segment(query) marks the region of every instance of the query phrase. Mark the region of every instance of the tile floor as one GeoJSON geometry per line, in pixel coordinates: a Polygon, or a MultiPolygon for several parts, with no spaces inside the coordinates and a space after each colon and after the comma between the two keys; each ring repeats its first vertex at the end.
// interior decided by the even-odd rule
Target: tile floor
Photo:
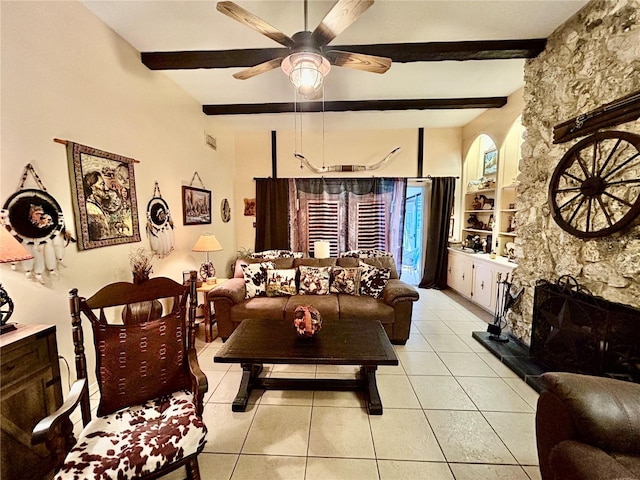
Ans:
{"type": "MultiPolygon", "coordinates": [[[[210,381],[204,418],[209,430],[204,452],[199,457],[202,478],[209,480],[281,479],[302,480],[388,480],[392,479],[467,480],[519,480],[540,479],[536,450],[534,421],[537,393],[502,364],[471,337],[471,331],[484,330],[491,316],[452,292],[420,289],[420,300],[415,304],[411,336],[406,346],[395,346],[400,363],[398,367],[380,367],[377,378],[384,407],[383,416],[369,416],[359,393],[351,392],[271,391],[253,394],[247,412],[231,412],[231,403],[238,388],[241,372],[238,365],[214,364],[213,356],[223,343],[218,339],[208,345],[198,341],[200,365],[210,381]]],[[[307,376],[354,375],[355,367],[280,366],[265,367],[268,375],[307,376]]],[[[183,478],[184,473],[179,471],[163,478],[170,480],[183,478]]]]}

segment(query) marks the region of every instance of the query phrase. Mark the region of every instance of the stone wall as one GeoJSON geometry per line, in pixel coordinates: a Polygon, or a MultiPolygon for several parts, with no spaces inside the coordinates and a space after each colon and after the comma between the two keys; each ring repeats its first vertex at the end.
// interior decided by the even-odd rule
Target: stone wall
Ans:
{"type": "MultiPolygon", "coordinates": [[[[606,237],[584,240],[571,235],[559,227],[551,215],[547,200],[549,183],[554,170],[567,150],[582,138],[555,145],[552,140],[554,126],[640,89],[640,0],[594,0],[550,36],[545,50],[536,58],[528,61],[525,67],[525,76],[523,124],[526,130],[522,151],[519,198],[516,207],[518,267],[515,272],[514,284],[527,286],[518,310],[510,313],[510,326],[512,334],[529,344],[535,282],[540,278],[555,282],[560,275],[570,274],[594,294],[612,301],[640,307],[640,226],[637,220],[634,226],[606,237]]],[[[640,134],[640,119],[610,128],[640,134]]]]}

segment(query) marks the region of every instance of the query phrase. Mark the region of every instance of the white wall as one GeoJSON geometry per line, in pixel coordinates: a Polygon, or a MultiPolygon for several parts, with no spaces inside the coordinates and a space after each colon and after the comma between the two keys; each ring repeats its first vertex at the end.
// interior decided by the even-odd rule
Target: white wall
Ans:
{"type": "MultiPolygon", "coordinates": [[[[213,262],[222,267],[235,251],[235,219],[224,225],[220,219],[219,206],[224,197],[233,199],[234,136],[202,113],[200,105],[161,73],[150,71],[140,63],[139,54],[78,2],[21,2],[1,1],[1,163],[0,199],[4,202],[17,189],[25,164],[32,163],[48,191],[61,205],[68,230],[77,236],[73,213],[65,147],[52,141],[55,136],[140,160],[135,169],[142,242],[82,251],[72,244],[66,248],[65,268],[60,269],[60,281],[48,281],[45,285],[26,279],[22,271],[12,271],[8,265],[0,266],[1,282],[16,304],[11,322],[56,324],[59,352],[72,364],[73,358],[67,291],[76,286],[82,295],[91,295],[102,285],[118,280],[131,280],[128,256],[132,247],[150,247],[146,235],[146,205],[153,195],[154,181],[158,180],[163,198],[168,202],[175,223],[176,249],[168,258],[153,260],[154,275],[165,275],[180,281],[182,270],[197,268],[205,256],[190,251],[199,234],[212,230],[226,250],[212,254],[213,262]],[[208,226],[182,226],[181,185],[189,184],[194,171],[198,171],[207,189],[213,190],[213,224],[208,226]],[[218,136],[218,152],[204,145],[204,130],[218,136]]],[[[85,334],[91,343],[90,327],[85,325],[85,334]]],[[[31,177],[25,187],[37,188],[31,177]]]]}
{"type": "MultiPolygon", "coordinates": [[[[300,161],[292,156],[295,151],[301,153],[316,167],[327,166],[339,164],[354,165],[371,165],[380,161],[396,147],[400,146],[402,150],[380,169],[361,172],[329,172],[323,176],[344,178],[373,176],[380,177],[416,177],[418,172],[418,129],[358,130],[355,125],[352,130],[326,130],[323,136],[322,129],[315,126],[307,128],[303,125],[301,142],[299,130],[277,131],[277,177],[282,178],[319,176],[305,167],[300,169],[300,161]]],[[[242,208],[244,198],[255,198],[254,177],[268,177],[272,175],[271,145],[271,131],[257,132],[253,131],[238,134],[235,154],[238,161],[235,183],[236,205],[242,208]]],[[[424,154],[423,175],[442,176],[459,176],[461,172],[461,128],[456,128],[442,129],[426,129],[424,135],[424,154]]],[[[238,222],[237,236],[239,248],[253,249],[255,240],[254,217],[241,217],[238,222]]]]}

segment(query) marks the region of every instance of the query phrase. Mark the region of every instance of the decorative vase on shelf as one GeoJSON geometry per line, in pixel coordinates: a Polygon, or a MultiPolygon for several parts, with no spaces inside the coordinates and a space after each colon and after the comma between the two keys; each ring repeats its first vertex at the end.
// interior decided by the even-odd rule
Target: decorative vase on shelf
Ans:
{"type": "Polygon", "coordinates": [[[297,306],[294,312],[294,327],[296,332],[300,338],[310,339],[314,337],[317,332],[319,332],[322,326],[322,319],[318,310],[314,307],[310,305],[297,306]]]}

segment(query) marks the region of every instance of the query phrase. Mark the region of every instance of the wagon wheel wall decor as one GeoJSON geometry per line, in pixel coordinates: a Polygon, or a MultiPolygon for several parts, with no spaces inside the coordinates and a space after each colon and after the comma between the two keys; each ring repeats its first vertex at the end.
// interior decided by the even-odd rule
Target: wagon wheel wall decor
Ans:
{"type": "Polygon", "coordinates": [[[591,238],[607,236],[629,226],[640,214],[640,135],[618,131],[606,131],[593,134],[577,143],[562,157],[551,178],[548,199],[553,218],[562,229],[579,238],[591,238]]]}

